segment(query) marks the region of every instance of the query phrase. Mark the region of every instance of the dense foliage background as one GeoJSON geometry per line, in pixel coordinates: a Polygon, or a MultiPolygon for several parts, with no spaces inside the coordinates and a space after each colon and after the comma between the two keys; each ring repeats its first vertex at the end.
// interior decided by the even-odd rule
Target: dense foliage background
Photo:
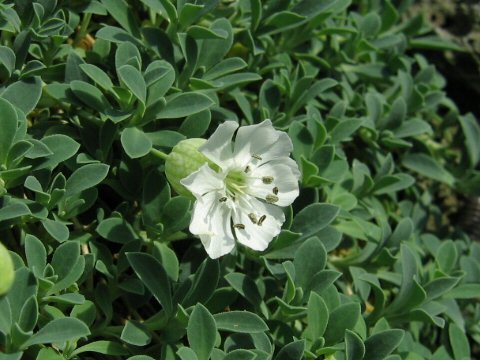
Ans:
{"type": "Polygon", "coordinates": [[[464,201],[480,194],[480,129],[473,115],[463,115],[445,93],[446,80],[420,51],[462,51],[458,45],[433,35],[421,16],[407,16],[412,0],[390,0],[130,0],[17,0],[0,2],[0,239],[10,249],[16,270],[14,285],[0,300],[0,359],[199,359],[351,359],[469,359],[480,354],[480,245],[464,233],[464,201]],[[174,193],[165,179],[162,154],[185,138],[207,137],[226,119],[248,124],[268,119],[290,135],[295,147],[293,156],[302,170],[301,195],[286,212],[288,220],[267,251],[261,254],[241,248],[219,260],[209,260],[199,240],[188,234],[191,200],[174,193]]]}

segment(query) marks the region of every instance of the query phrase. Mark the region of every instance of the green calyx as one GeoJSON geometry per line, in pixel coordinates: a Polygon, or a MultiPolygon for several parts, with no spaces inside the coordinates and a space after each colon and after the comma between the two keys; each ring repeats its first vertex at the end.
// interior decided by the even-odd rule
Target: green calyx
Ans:
{"type": "Polygon", "coordinates": [[[14,280],[14,268],[12,259],[6,247],[0,242],[0,296],[8,292],[12,285],[14,280]]]}
{"type": "Polygon", "coordinates": [[[182,140],[174,147],[168,156],[165,163],[165,174],[170,184],[177,193],[193,199],[192,195],[180,182],[181,180],[199,169],[203,164],[208,163],[214,170],[216,166],[207,159],[202,153],[197,149],[207,141],[205,139],[197,138],[182,140]]]}

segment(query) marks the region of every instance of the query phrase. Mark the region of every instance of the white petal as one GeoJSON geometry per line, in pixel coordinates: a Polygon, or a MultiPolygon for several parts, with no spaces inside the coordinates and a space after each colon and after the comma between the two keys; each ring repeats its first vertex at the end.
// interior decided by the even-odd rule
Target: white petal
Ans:
{"type": "Polygon", "coordinates": [[[205,164],[195,172],[194,172],[180,181],[180,183],[188,189],[197,199],[202,197],[205,194],[212,191],[221,191],[224,187],[224,180],[223,182],[224,175],[217,173],[206,164],[205,164]]]}
{"type": "Polygon", "coordinates": [[[249,194],[264,200],[269,196],[275,196],[279,199],[273,204],[280,206],[288,206],[299,196],[299,189],[298,178],[292,172],[290,167],[278,161],[272,161],[252,170],[248,189],[249,194]],[[269,184],[265,184],[262,178],[271,176],[274,180],[269,184]],[[275,187],[278,193],[274,194],[273,190],[275,187]]]}
{"type": "Polygon", "coordinates": [[[219,200],[222,193],[211,192],[195,202],[191,223],[189,229],[192,234],[198,235],[208,255],[213,259],[230,253],[235,246],[235,241],[231,229],[230,218],[231,220],[231,209],[219,200]]]}
{"type": "Polygon", "coordinates": [[[262,160],[257,160],[261,163],[281,157],[288,157],[293,148],[292,142],[286,133],[276,130],[272,125],[271,120],[266,120],[261,123],[254,125],[240,127],[237,133],[235,141],[234,154],[236,161],[239,166],[244,166],[247,162],[251,160],[252,155],[260,156],[262,160]]]}
{"type": "Polygon", "coordinates": [[[285,220],[284,212],[277,206],[263,203],[253,198],[243,200],[241,207],[237,207],[232,216],[234,224],[242,224],[246,227],[243,229],[235,228],[234,230],[238,241],[242,244],[257,251],[262,251],[266,249],[273,238],[280,233],[281,227],[285,220]],[[257,220],[256,224],[250,219],[249,214],[253,214],[257,220]],[[266,216],[260,226],[258,221],[264,215],[266,216]]]}
{"type": "Polygon", "coordinates": [[[239,125],[234,121],[226,121],[218,127],[206,143],[199,147],[199,151],[216,164],[223,168],[228,168],[233,162],[233,150],[232,137],[239,125]]]}

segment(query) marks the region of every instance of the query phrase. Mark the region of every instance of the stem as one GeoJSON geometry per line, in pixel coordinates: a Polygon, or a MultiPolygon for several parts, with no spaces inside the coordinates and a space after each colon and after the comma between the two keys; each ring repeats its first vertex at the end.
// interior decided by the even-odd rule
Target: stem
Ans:
{"type": "Polygon", "coordinates": [[[85,36],[86,36],[88,28],[92,15],[92,13],[86,13],[82,21],[81,26],[77,35],[75,39],[75,45],[78,45],[85,36]]]}
{"type": "Polygon", "coordinates": [[[151,148],[150,153],[156,157],[160,158],[161,159],[166,160],[168,158],[168,154],[165,153],[159,150],[152,147],[152,150],[151,148]]]}

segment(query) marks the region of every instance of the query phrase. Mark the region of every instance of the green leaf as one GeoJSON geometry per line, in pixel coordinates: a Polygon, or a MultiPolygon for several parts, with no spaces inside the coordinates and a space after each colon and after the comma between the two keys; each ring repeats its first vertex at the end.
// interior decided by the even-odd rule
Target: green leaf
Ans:
{"type": "Polygon", "coordinates": [[[325,267],[327,258],[327,253],[321,241],[316,237],[312,237],[301,244],[295,254],[293,263],[295,267],[295,283],[305,291],[312,278],[325,267]]]}
{"type": "Polygon", "coordinates": [[[166,244],[158,242],[155,242],[154,255],[161,263],[170,279],[175,282],[178,281],[179,271],[179,261],[176,254],[174,250],[173,250],[166,244]]]}
{"type": "Polygon", "coordinates": [[[427,300],[432,300],[437,298],[445,294],[450,293],[452,289],[456,286],[460,279],[453,277],[439,277],[426,284],[424,288],[427,295],[427,300]]]}
{"type": "Polygon", "coordinates": [[[46,265],[46,260],[47,256],[46,254],[46,250],[42,242],[36,237],[32,235],[27,234],[25,238],[25,251],[27,262],[29,267],[37,277],[42,276],[46,265]]]}
{"type": "Polygon", "coordinates": [[[298,340],[290,343],[284,346],[279,352],[275,358],[275,360],[296,360],[303,359],[305,348],[305,341],[303,340],[298,340]]]}
{"type": "Polygon", "coordinates": [[[6,46],[0,46],[0,63],[4,68],[8,74],[9,78],[12,74],[15,68],[16,57],[14,52],[13,51],[13,50],[6,46]]]}
{"type": "Polygon", "coordinates": [[[395,175],[388,175],[384,176],[375,182],[374,188],[372,190],[376,195],[389,194],[405,189],[409,187],[415,183],[415,179],[411,176],[407,174],[399,174],[395,175]]]}
{"type": "Polygon", "coordinates": [[[213,260],[208,258],[204,260],[195,273],[191,287],[185,296],[182,302],[183,307],[187,307],[195,304],[198,302],[205,303],[211,298],[218,284],[220,273],[220,268],[218,260],[213,260]]]}
{"type": "Polygon", "coordinates": [[[193,25],[188,28],[187,33],[190,36],[194,39],[200,40],[201,39],[226,39],[228,35],[228,33],[220,29],[209,29],[205,27],[201,26],[193,25]]]}
{"type": "Polygon", "coordinates": [[[418,37],[410,40],[409,43],[410,47],[416,49],[441,50],[446,50],[463,52],[466,50],[452,41],[451,41],[444,37],[434,36],[424,36],[422,37],[418,37]]]}
{"type": "Polygon", "coordinates": [[[241,295],[248,300],[251,304],[255,306],[259,306],[262,300],[259,290],[255,282],[250,278],[243,274],[234,272],[229,274],[225,275],[225,280],[241,295]]]}
{"type": "Polygon", "coordinates": [[[435,257],[438,265],[441,270],[445,273],[449,273],[453,271],[456,265],[458,258],[458,252],[455,244],[452,240],[448,240],[443,242],[438,249],[435,257]]]}
{"type": "Polygon", "coordinates": [[[18,320],[18,324],[23,331],[27,332],[33,330],[37,322],[39,314],[37,300],[35,295],[30,296],[23,305],[20,313],[20,317],[18,320]]]}
{"type": "Polygon", "coordinates": [[[100,90],[96,87],[92,85],[79,80],[75,80],[70,83],[70,87],[75,96],[80,100],[87,106],[101,113],[105,113],[111,106],[107,99],[100,90]]]}
{"type": "Polygon", "coordinates": [[[42,90],[42,82],[40,77],[36,76],[30,78],[22,79],[8,86],[6,90],[2,94],[3,98],[8,101],[19,109],[25,114],[29,114],[36,106],[40,98],[42,90]],[[25,96],[26,93],[29,96],[25,96]]]}
{"type": "Polygon", "coordinates": [[[126,323],[122,331],[120,338],[123,341],[129,344],[139,346],[144,346],[148,345],[151,341],[151,335],[149,331],[145,326],[138,322],[133,320],[126,321],[126,323]]]}
{"type": "Polygon", "coordinates": [[[369,337],[365,342],[365,359],[378,360],[383,360],[397,348],[400,344],[404,336],[404,331],[397,329],[392,329],[376,333],[369,337]]]}
{"type": "Polygon", "coordinates": [[[160,263],[154,258],[151,255],[142,253],[127,253],[126,255],[129,262],[137,275],[144,284],[151,292],[153,295],[162,306],[167,314],[171,314],[173,311],[173,306],[170,287],[170,282],[167,274],[160,263]]]}
{"type": "Polygon", "coordinates": [[[447,293],[443,296],[447,298],[460,299],[470,299],[480,297],[480,284],[460,284],[460,285],[447,292],[447,293]]]}
{"type": "Polygon", "coordinates": [[[237,350],[230,351],[224,358],[224,360],[252,360],[259,357],[252,351],[243,349],[235,349],[237,350]]]}
{"type": "Polygon", "coordinates": [[[332,129],[330,133],[331,141],[335,143],[342,141],[346,141],[349,139],[350,135],[354,133],[362,124],[364,120],[354,119],[346,119],[341,121],[332,129]]]}
{"type": "Polygon", "coordinates": [[[134,240],[138,238],[130,224],[124,219],[119,217],[113,217],[104,220],[100,222],[96,229],[97,233],[104,238],[112,242],[125,244],[134,240]]]}
{"type": "Polygon", "coordinates": [[[22,348],[26,348],[32,345],[50,343],[61,344],[66,341],[78,339],[91,334],[87,326],[81,321],[75,318],[70,318],[66,317],[64,318],[54,319],[42,327],[39,331],[29,338],[26,342],[22,344],[22,348]]]}
{"type": "Polygon", "coordinates": [[[85,266],[85,258],[80,255],[80,250],[78,242],[72,242],[65,242],[57,248],[54,254],[51,265],[52,265],[55,272],[58,276],[57,282],[47,292],[49,295],[64,289],[76,282],[83,274],[85,266]]]}
{"type": "Polygon", "coordinates": [[[202,78],[206,80],[213,80],[226,75],[243,69],[247,67],[247,63],[242,59],[237,57],[227,58],[215,65],[204,74],[202,78]]]}
{"type": "Polygon", "coordinates": [[[139,27],[135,20],[136,20],[131,9],[129,8],[128,3],[124,0],[100,0],[104,6],[108,11],[113,18],[126,30],[131,34],[137,36],[139,35],[139,27]]]}
{"type": "Polygon", "coordinates": [[[465,144],[469,158],[471,167],[475,167],[479,160],[480,156],[480,145],[478,141],[480,138],[480,128],[476,119],[470,114],[459,118],[460,123],[465,137],[465,144]]]}
{"type": "Polygon", "coordinates": [[[364,359],[365,350],[365,346],[362,340],[356,333],[352,331],[347,329],[345,333],[345,350],[346,360],[360,360],[364,359]]]}
{"type": "Polygon", "coordinates": [[[146,101],[147,95],[147,90],[145,81],[142,75],[139,70],[134,67],[130,65],[124,65],[117,70],[120,79],[126,86],[134,95],[138,99],[143,103],[147,102],[146,101]]]}
{"type": "Polygon", "coordinates": [[[88,164],[81,167],[74,171],[72,175],[68,179],[66,183],[65,190],[66,190],[65,197],[71,196],[82,192],[83,191],[94,187],[104,180],[107,175],[110,166],[103,164],[94,163],[92,164],[88,164]]]}
{"type": "Polygon", "coordinates": [[[300,239],[306,239],[314,235],[332,222],[336,217],[340,209],[336,206],[328,204],[323,204],[315,203],[307,206],[298,213],[295,217],[292,226],[292,231],[302,233],[300,239]]]}
{"type": "Polygon", "coordinates": [[[41,221],[41,222],[46,231],[56,240],[59,242],[63,242],[67,240],[68,240],[70,234],[69,231],[68,227],[63,223],[57,220],[57,221],[49,219],[45,219],[41,221]]]}
{"type": "Polygon", "coordinates": [[[190,138],[201,137],[207,131],[211,121],[211,112],[207,109],[192,115],[188,116],[183,122],[179,129],[179,132],[186,136],[190,138]]]}
{"type": "Polygon", "coordinates": [[[47,168],[52,168],[58,165],[58,164],[67,160],[77,153],[78,149],[80,148],[80,144],[78,143],[70,137],[62,134],[55,134],[46,136],[41,139],[41,142],[47,146],[53,154],[49,156],[39,166],[40,169],[47,168]]]}
{"type": "Polygon", "coordinates": [[[217,330],[215,320],[208,310],[202,304],[197,304],[194,308],[188,322],[187,331],[187,336],[191,349],[193,349],[197,356],[198,360],[208,360],[215,344],[217,330]]]}
{"type": "Polygon", "coordinates": [[[116,342],[112,341],[100,340],[102,341],[95,341],[87,344],[76,349],[72,352],[71,356],[75,356],[82,353],[87,352],[93,352],[113,356],[118,356],[127,355],[130,353],[126,349],[122,347],[122,345],[116,342]]]}
{"type": "Polygon", "coordinates": [[[402,282],[398,293],[394,300],[387,309],[388,312],[394,312],[398,311],[404,313],[410,309],[422,303],[426,299],[426,294],[422,287],[418,283],[416,279],[417,275],[417,262],[413,253],[407,245],[402,245],[400,251],[400,259],[402,267],[402,282]]]}
{"type": "Polygon", "coordinates": [[[208,97],[200,93],[194,92],[187,92],[185,93],[177,94],[167,97],[167,103],[165,107],[157,114],[157,118],[161,119],[178,118],[187,116],[198,113],[211,107],[215,103],[208,97]]]}
{"type": "Polygon", "coordinates": [[[12,203],[14,204],[9,204],[0,208],[0,221],[2,221],[12,219],[26,215],[30,215],[31,213],[30,209],[24,204],[22,203],[12,203]]]}
{"type": "Polygon", "coordinates": [[[17,129],[17,114],[15,110],[11,104],[6,100],[0,98],[0,114],[3,114],[0,118],[0,126],[2,130],[0,133],[0,164],[5,164],[9,151],[13,143],[17,129]]]}
{"type": "Polygon", "coordinates": [[[228,331],[240,333],[257,333],[267,331],[268,327],[262,319],[257,315],[253,313],[245,311],[229,311],[231,312],[220,313],[214,315],[215,321],[218,329],[228,331]]]}
{"type": "Polygon", "coordinates": [[[458,327],[455,323],[451,323],[448,330],[449,334],[449,338],[452,349],[453,350],[454,358],[460,360],[466,360],[471,359],[471,354],[469,342],[467,337],[464,331],[458,327]]]}
{"type": "Polygon", "coordinates": [[[148,136],[141,130],[135,127],[131,127],[123,130],[121,136],[121,142],[124,149],[127,154],[130,158],[137,158],[142,157],[148,154],[152,147],[152,142],[148,136]]]}
{"type": "Polygon", "coordinates": [[[211,30],[216,32],[221,31],[225,32],[228,35],[223,39],[209,39],[203,40],[199,53],[199,59],[196,67],[204,66],[207,71],[213,66],[218,64],[220,58],[222,60],[231,48],[233,43],[233,30],[230,21],[225,18],[219,18],[214,21],[210,27],[211,30]]]}
{"type": "Polygon", "coordinates": [[[321,296],[314,292],[311,291],[307,306],[307,321],[308,325],[306,330],[309,338],[313,342],[320,338],[324,333],[328,323],[329,317],[329,312],[327,307],[324,301],[321,296]]]}
{"type": "Polygon", "coordinates": [[[353,329],[359,318],[360,314],[360,308],[359,304],[355,303],[348,303],[339,306],[331,312],[326,330],[324,336],[326,344],[330,344],[331,345],[342,339],[344,335],[346,330],[353,329]]]}
{"type": "Polygon", "coordinates": [[[198,360],[198,358],[196,354],[191,348],[184,346],[185,347],[181,347],[177,352],[178,357],[179,356],[181,360],[198,360]]]}
{"type": "Polygon", "coordinates": [[[102,70],[98,67],[92,64],[81,64],[80,67],[85,74],[92,80],[95,82],[105,90],[108,91],[112,91],[114,85],[113,84],[109,76],[102,70]]]}
{"type": "Polygon", "coordinates": [[[443,167],[434,159],[426,154],[420,153],[412,153],[404,156],[402,160],[403,165],[409,169],[418,173],[424,176],[438,181],[443,182],[451,186],[455,183],[455,178],[443,167]]]}
{"type": "MultiPolygon", "coordinates": [[[[25,267],[21,267],[15,271],[14,281],[9,291],[4,295],[10,306],[10,310],[8,316],[13,322],[20,318],[21,311],[24,304],[31,296],[35,296],[38,288],[36,279],[34,275],[25,267]]],[[[4,301],[2,305],[6,304],[4,301]]]]}

